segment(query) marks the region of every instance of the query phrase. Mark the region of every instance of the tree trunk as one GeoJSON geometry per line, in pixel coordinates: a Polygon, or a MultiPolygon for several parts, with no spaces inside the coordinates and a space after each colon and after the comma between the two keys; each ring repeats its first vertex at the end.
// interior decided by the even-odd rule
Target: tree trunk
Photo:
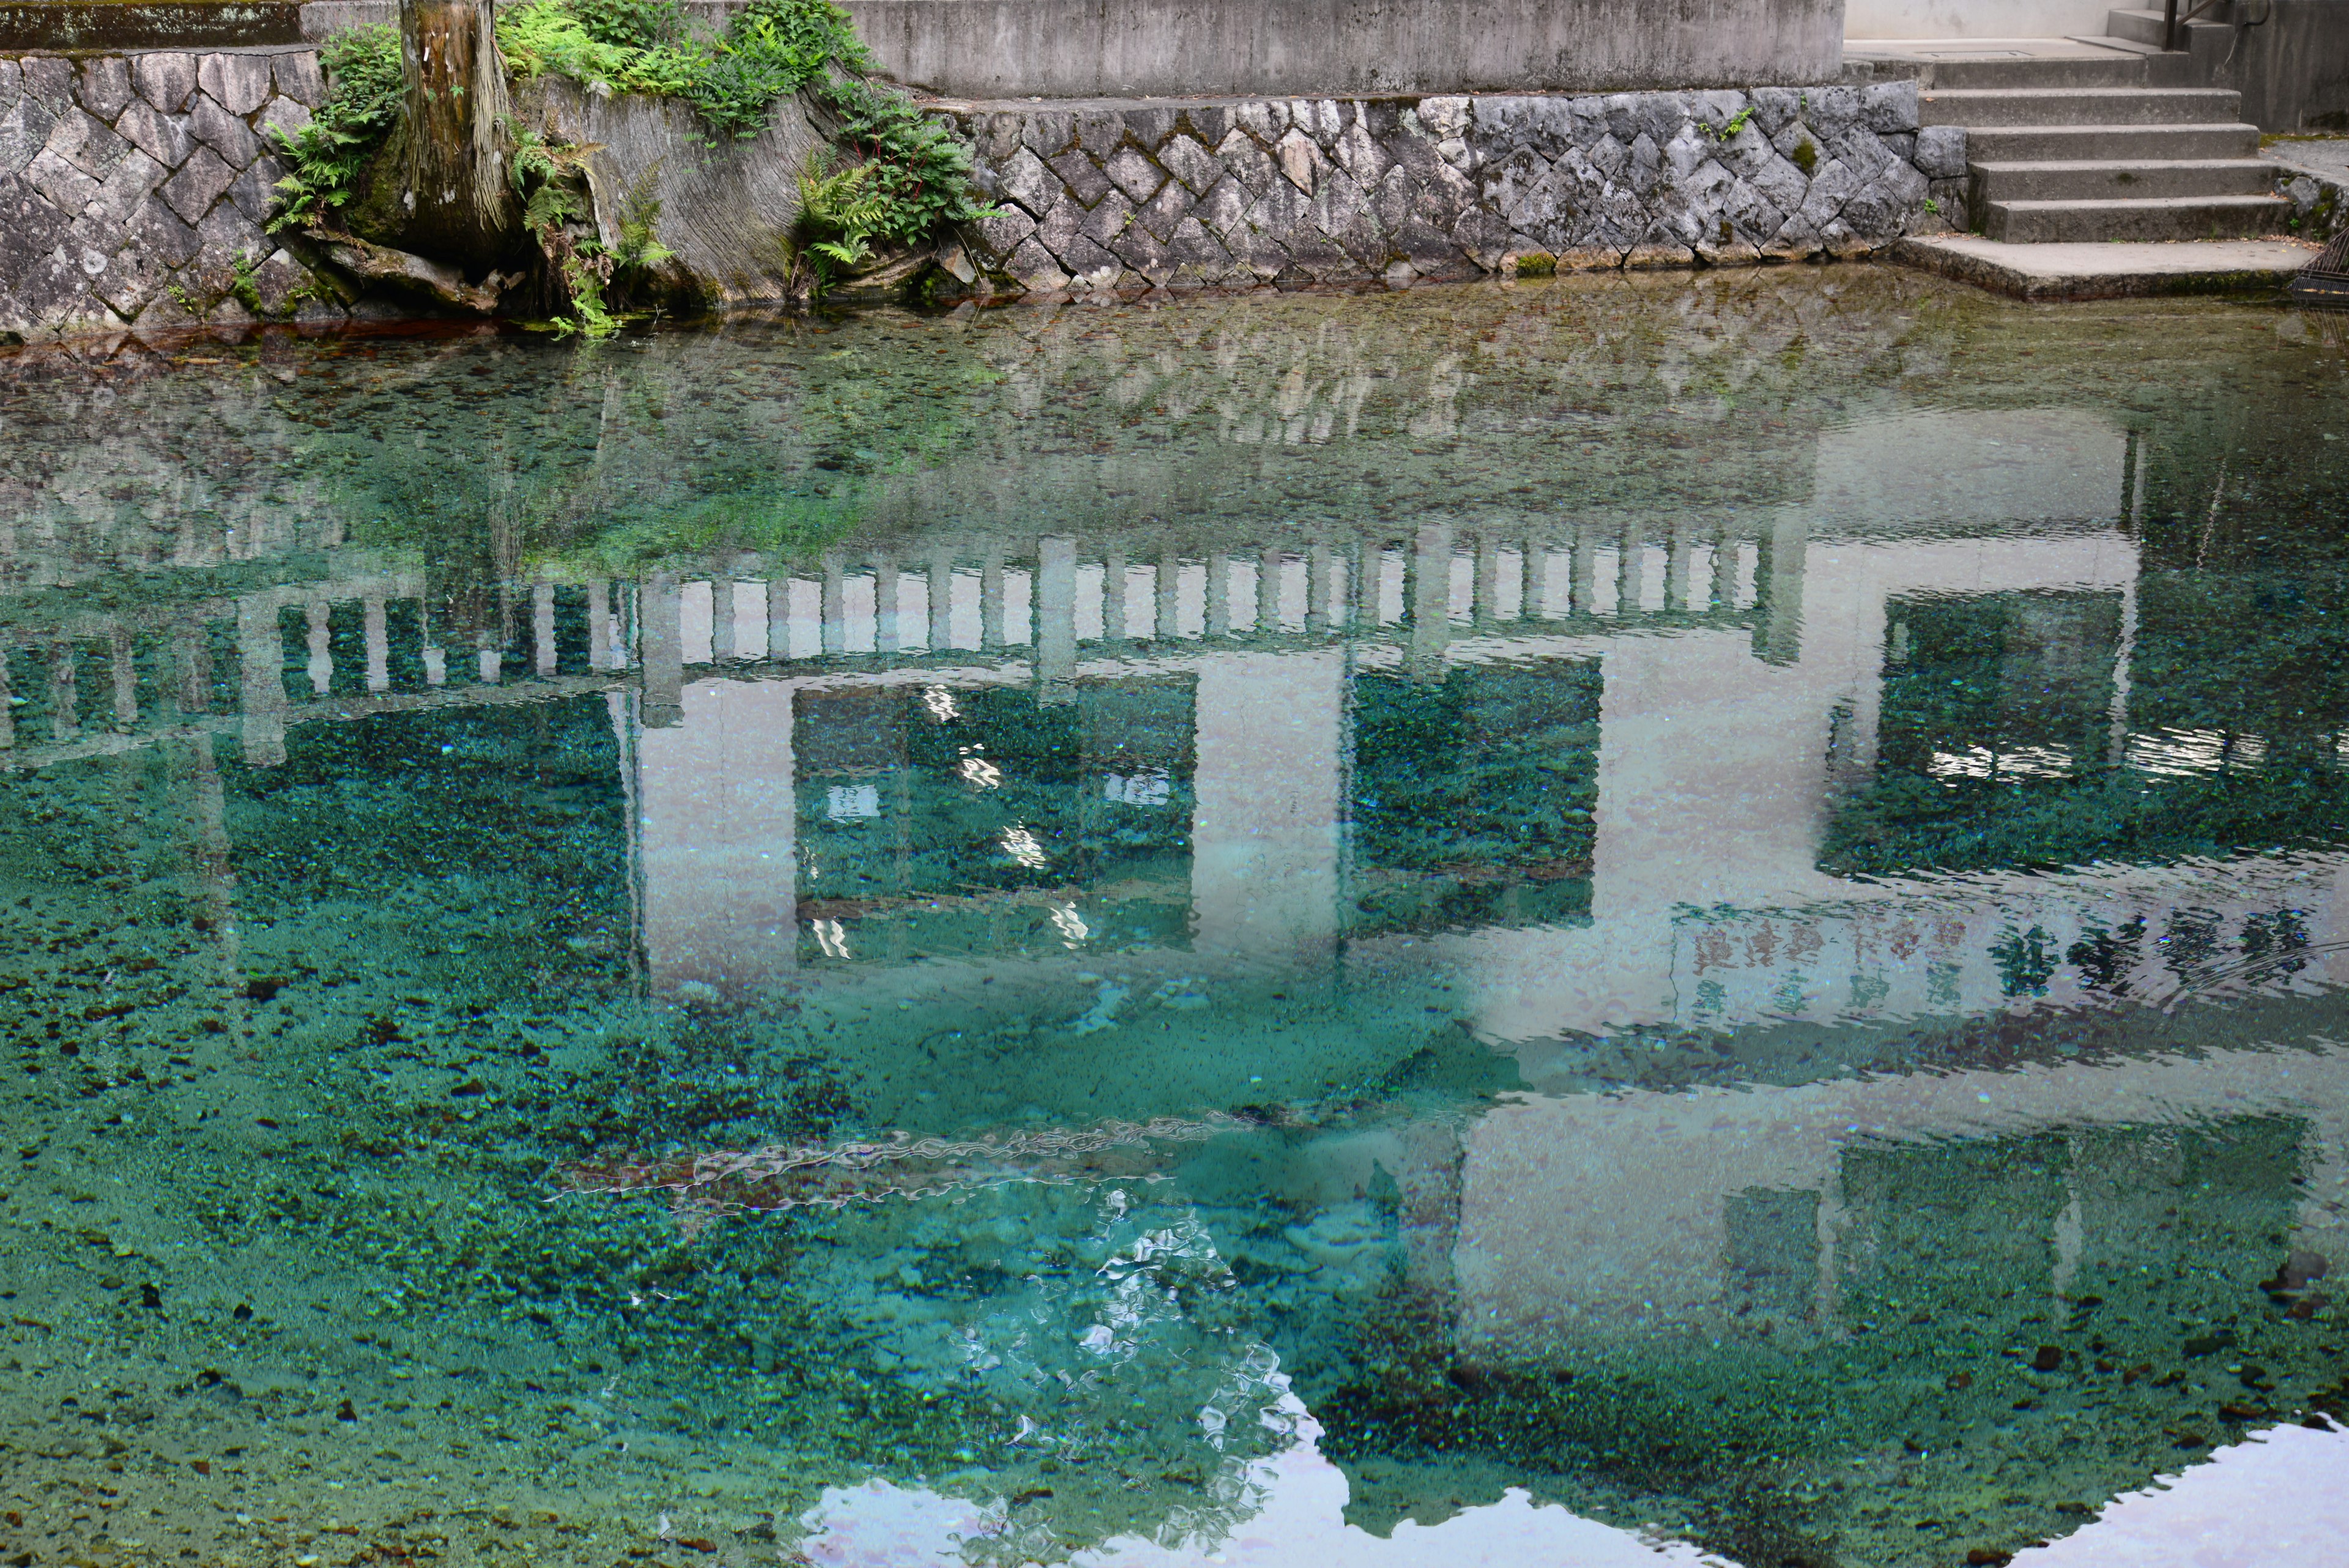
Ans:
{"type": "Polygon", "coordinates": [[[405,157],[398,213],[391,217],[405,248],[456,265],[473,275],[513,256],[521,238],[520,208],[507,177],[508,106],[503,64],[494,32],[494,0],[401,0],[400,19],[406,94],[405,157]]]}

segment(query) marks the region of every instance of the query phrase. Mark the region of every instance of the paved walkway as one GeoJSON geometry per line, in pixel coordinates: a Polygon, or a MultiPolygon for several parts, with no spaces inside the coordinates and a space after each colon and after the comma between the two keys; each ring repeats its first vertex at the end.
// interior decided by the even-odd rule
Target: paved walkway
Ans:
{"type": "Polygon", "coordinates": [[[2349,183],[2349,137],[2275,140],[2263,145],[2261,155],[2275,162],[2319,176],[2336,183],[2349,183]]]}
{"type": "Polygon", "coordinates": [[[2315,244],[2292,240],[2203,241],[2180,243],[2007,244],[1969,235],[1913,236],[1893,246],[1893,259],[1977,286],[2032,300],[2074,300],[2137,296],[2190,294],[2271,294],[2316,253],[2315,244]]]}

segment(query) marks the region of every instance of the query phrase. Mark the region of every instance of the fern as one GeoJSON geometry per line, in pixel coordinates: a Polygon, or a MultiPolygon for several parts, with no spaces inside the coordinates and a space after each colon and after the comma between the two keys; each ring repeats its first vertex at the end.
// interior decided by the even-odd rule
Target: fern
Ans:
{"type": "Polygon", "coordinates": [[[347,204],[361,173],[400,116],[404,88],[398,27],[390,23],[346,28],[331,36],[321,49],[320,59],[331,86],[308,126],[290,135],[273,123],[267,132],[291,169],[276,184],[276,206],[267,226],[271,233],[323,220],[331,210],[347,204]]]}

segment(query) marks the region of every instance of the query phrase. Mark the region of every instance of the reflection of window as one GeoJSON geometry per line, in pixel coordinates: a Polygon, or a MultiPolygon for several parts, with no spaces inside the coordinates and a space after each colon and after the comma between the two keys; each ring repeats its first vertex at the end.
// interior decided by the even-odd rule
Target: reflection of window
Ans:
{"type": "Polygon", "coordinates": [[[827,792],[827,815],[830,820],[838,822],[876,817],[882,814],[878,786],[874,784],[828,785],[827,792]]]}
{"type": "Polygon", "coordinates": [[[1104,798],[1123,805],[1149,807],[1163,806],[1169,803],[1172,794],[1172,781],[1164,770],[1150,770],[1131,775],[1109,774],[1104,777],[1104,798]]]}
{"type": "Polygon", "coordinates": [[[1353,897],[1359,928],[1396,930],[1449,925],[1519,925],[1587,921],[1596,800],[1600,672],[1596,659],[1454,667],[1439,683],[1381,671],[1359,676],[1354,684],[1353,897]]]}
{"type": "Polygon", "coordinates": [[[801,907],[806,926],[802,958],[886,961],[929,953],[997,953],[1074,948],[1181,947],[1188,941],[1190,796],[1195,721],[1191,682],[1162,680],[1076,684],[1068,700],[1045,703],[1035,691],[996,686],[855,687],[802,691],[795,700],[801,907]]]}

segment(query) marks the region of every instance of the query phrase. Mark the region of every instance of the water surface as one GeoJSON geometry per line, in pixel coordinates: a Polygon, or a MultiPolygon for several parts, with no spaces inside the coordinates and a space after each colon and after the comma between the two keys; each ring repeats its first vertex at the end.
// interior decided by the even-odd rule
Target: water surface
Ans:
{"type": "Polygon", "coordinates": [[[2341,1004],[2349,824],[2349,352],[2325,318],[2204,302],[2026,308],[1893,272],[1848,268],[661,329],[593,347],[472,333],[110,347],[0,360],[0,899],[10,1175],[0,1180],[0,1536],[32,1563],[1143,1562],[1951,1563],[2189,1536],[2146,1491],[2302,1499],[2265,1561],[2339,1562],[2348,1366],[2349,1071],[2341,1004]]]}

